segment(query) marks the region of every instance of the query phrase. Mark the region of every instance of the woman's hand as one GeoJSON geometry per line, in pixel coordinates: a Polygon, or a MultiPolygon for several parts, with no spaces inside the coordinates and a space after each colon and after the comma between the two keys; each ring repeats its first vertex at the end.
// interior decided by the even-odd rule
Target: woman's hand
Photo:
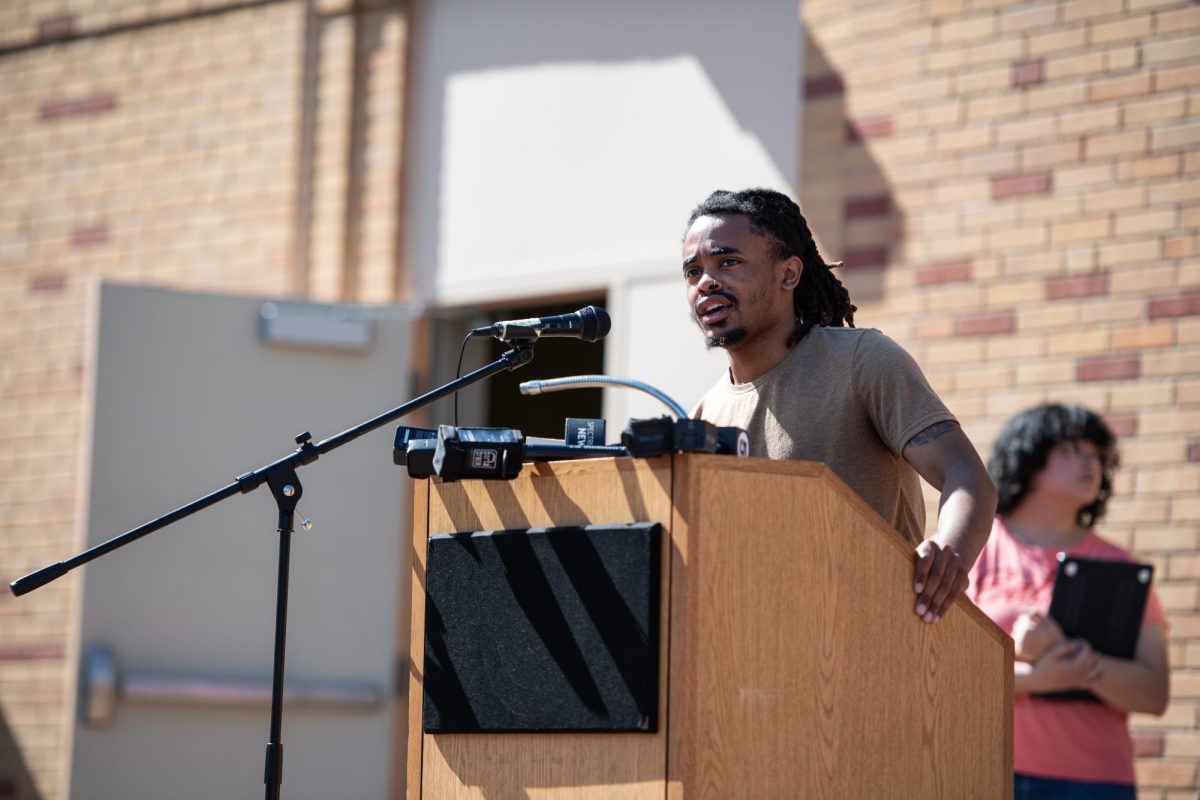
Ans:
{"type": "Polygon", "coordinates": [[[1100,658],[1090,644],[1083,640],[1062,639],[1051,647],[1039,660],[1018,673],[1017,691],[1027,693],[1044,693],[1080,689],[1088,689],[1101,677],[1102,671],[1100,658]]]}
{"type": "Polygon", "coordinates": [[[1038,661],[1054,645],[1065,638],[1061,629],[1053,619],[1035,610],[1024,611],[1013,624],[1014,653],[1017,659],[1032,663],[1038,661]]]}

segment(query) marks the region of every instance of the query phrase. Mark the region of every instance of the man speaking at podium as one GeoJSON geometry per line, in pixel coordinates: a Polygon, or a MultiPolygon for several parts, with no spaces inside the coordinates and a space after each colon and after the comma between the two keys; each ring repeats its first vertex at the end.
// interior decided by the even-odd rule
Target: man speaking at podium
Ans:
{"type": "Polygon", "coordinates": [[[819,252],[799,207],[785,195],[765,188],[714,192],[691,212],[683,244],[683,274],[694,319],[705,335],[708,347],[726,349],[730,368],[704,396],[691,415],[720,425],[742,427],[750,433],[751,455],[823,462],[916,547],[918,558],[914,574],[915,613],[927,622],[937,622],[967,585],[969,571],[987,539],[996,506],[996,493],[976,452],[909,354],[878,330],[853,328],[854,304],[819,252]],[[924,540],[924,508],[918,474],[941,492],[937,533],[924,540]]]}

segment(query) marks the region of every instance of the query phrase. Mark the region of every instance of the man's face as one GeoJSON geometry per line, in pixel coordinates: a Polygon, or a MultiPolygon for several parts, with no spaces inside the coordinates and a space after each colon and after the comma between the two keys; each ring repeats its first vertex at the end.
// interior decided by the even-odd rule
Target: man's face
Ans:
{"type": "Polygon", "coordinates": [[[743,215],[699,216],[688,230],[683,243],[683,274],[687,287],[687,295],[693,318],[704,334],[708,348],[721,347],[732,349],[754,343],[763,333],[784,327],[789,330],[794,321],[792,293],[800,274],[799,258],[777,260],[771,239],[752,230],[749,219],[743,215]]]}

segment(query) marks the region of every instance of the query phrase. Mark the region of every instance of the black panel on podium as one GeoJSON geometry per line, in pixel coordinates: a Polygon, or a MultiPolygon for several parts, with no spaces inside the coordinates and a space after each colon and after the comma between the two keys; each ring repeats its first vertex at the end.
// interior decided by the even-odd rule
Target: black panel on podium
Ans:
{"type": "Polygon", "coordinates": [[[429,538],[427,556],[423,726],[426,733],[573,731],[656,731],[657,711],[661,524],[637,523],[436,535],[429,538]]]}

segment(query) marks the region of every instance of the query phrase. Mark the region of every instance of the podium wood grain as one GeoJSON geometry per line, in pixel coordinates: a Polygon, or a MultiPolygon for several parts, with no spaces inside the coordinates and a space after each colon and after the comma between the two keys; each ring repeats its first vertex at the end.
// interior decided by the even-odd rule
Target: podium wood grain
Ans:
{"type": "Polygon", "coordinates": [[[599,460],[532,465],[514,482],[427,483],[417,489],[415,532],[408,757],[410,798],[756,798],[1007,798],[1012,796],[1012,641],[964,599],[937,625],[925,625],[912,613],[912,548],[822,464],[694,455],[652,460],[599,460]],[[430,533],[659,520],[668,530],[664,545],[659,732],[652,734],[512,734],[424,735],[421,731],[421,665],[423,656],[425,539],[430,533]]]}

